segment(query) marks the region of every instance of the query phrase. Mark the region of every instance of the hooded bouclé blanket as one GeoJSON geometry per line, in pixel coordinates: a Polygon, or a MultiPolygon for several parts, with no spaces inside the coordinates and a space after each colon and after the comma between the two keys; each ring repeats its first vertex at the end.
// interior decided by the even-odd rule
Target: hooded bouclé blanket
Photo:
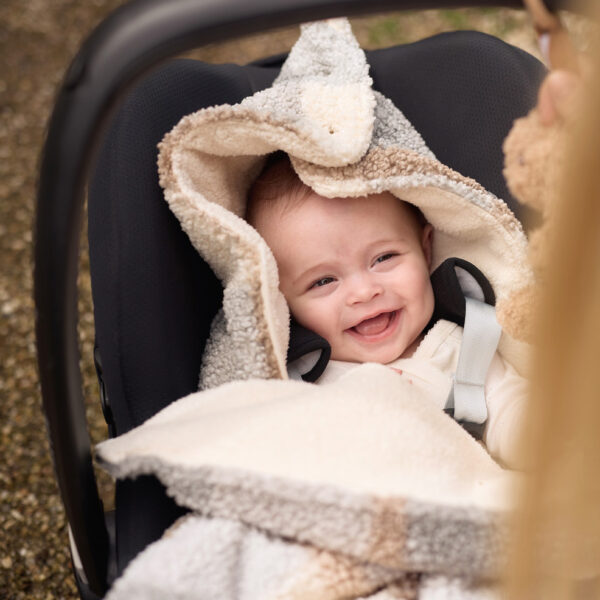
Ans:
{"type": "MultiPolygon", "coordinates": [[[[285,150],[301,180],[323,197],[361,197],[385,191],[419,207],[434,228],[433,268],[452,256],[474,263],[488,278],[499,303],[531,283],[524,230],[505,204],[475,182],[440,163],[394,103],[373,90],[366,60],[345,19],[306,25],[273,85],[237,104],[203,109],[182,119],[160,144],[159,171],[165,197],[193,244],[224,284],[223,308],[215,319],[200,370],[200,391],[176,402],[133,431],[97,446],[98,461],[116,478],[155,474],[178,503],[192,511],[133,561],[106,597],[111,600],[130,598],[309,599],[367,598],[492,599],[505,554],[507,512],[510,508],[514,475],[501,469],[480,445],[428,398],[423,389],[381,365],[363,364],[331,383],[318,385],[287,379],[286,357],[289,335],[289,311],[278,287],[277,265],[261,235],[243,219],[247,192],[271,151],[285,150]]],[[[497,352],[520,374],[526,369],[526,347],[503,332],[497,352]]]]}

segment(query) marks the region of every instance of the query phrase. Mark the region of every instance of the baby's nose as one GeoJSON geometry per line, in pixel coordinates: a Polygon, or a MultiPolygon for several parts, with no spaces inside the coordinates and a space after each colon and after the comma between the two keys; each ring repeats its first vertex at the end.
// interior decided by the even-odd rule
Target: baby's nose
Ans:
{"type": "Polygon", "coordinates": [[[349,289],[347,297],[348,304],[367,302],[383,293],[383,287],[374,274],[368,273],[361,273],[353,276],[349,282],[349,289]]]}

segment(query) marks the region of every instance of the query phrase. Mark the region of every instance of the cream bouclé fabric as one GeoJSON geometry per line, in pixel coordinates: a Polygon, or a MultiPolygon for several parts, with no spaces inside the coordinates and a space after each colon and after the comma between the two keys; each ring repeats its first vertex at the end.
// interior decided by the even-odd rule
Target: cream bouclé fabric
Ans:
{"type": "Polygon", "coordinates": [[[207,109],[184,118],[162,142],[159,160],[160,181],[170,206],[193,243],[224,284],[223,312],[215,319],[201,374],[201,387],[205,388],[229,381],[253,377],[287,377],[285,363],[289,332],[288,327],[289,315],[285,301],[278,290],[277,268],[271,253],[256,231],[243,220],[246,192],[262,166],[265,154],[281,149],[300,159],[331,167],[349,164],[359,160],[369,146],[373,129],[375,100],[364,54],[353,37],[349,24],[343,20],[313,25],[294,47],[273,86],[246,99],[236,106],[225,105],[207,109]]]}
{"type": "MultiPolygon", "coordinates": [[[[133,431],[97,446],[98,461],[117,478],[155,474],[178,503],[192,511],[133,561],[106,598],[112,600],[135,598],[303,599],[356,598],[486,599],[495,597],[494,585],[504,559],[507,514],[515,475],[500,469],[487,452],[415,385],[383,365],[364,364],[333,382],[319,386],[287,379],[286,360],[290,315],[279,289],[275,258],[259,234],[243,218],[247,191],[271,151],[285,150],[301,180],[325,197],[360,197],[386,190],[420,208],[434,228],[434,267],[453,255],[471,261],[488,277],[499,301],[532,283],[526,259],[527,243],[521,226],[503,202],[477,184],[440,163],[401,112],[386,98],[372,89],[366,59],[345,19],[307,24],[273,85],[237,104],[203,109],[182,119],[160,144],[159,173],[165,197],[193,244],[224,284],[223,308],[214,322],[200,370],[200,391],[176,402],[133,431]]],[[[521,374],[526,370],[526,347],[503,333],[498,353],[521,374]]]]}

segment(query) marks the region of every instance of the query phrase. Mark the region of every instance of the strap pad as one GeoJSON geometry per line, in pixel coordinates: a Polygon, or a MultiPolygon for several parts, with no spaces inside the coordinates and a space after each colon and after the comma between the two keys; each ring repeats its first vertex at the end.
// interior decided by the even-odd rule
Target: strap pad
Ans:
{"type": "Polygon", "coordinates": [[[457,368],[452,387],[445,408],[447,412],[451,412],[452,416],[477,438],[482,436],[484,426],[488,416],[484,388],[486,377],[500,338],[501,328],[497,321],[494,307],[477,300],[467,297],[463,337],[457,368]]]}

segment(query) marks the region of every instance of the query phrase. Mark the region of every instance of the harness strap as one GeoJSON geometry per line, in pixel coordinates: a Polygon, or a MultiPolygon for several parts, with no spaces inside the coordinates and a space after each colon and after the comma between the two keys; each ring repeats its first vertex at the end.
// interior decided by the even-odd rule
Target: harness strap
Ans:
{"type": "Polygon", "coordinates": [[[464,426],[472,423],[473,427],[465,427],[477,437],[481,437],[488,414],[486,405],[484,387],[487,373],[500,339],[501,328],[497,321],[494,307],[473,298],[466,297],[466,308],[463,337],[457,367],[452,386],[446,403],[445,410],[453,414],[453,418],[464,426]]]}

